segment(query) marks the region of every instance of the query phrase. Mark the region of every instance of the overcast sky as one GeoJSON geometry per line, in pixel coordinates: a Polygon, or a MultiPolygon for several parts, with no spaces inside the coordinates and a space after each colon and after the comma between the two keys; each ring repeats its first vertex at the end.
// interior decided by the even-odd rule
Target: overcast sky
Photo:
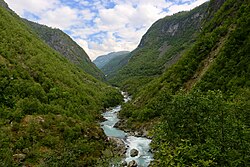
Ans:
{"type": "Polygon", "coordinates": [[[116,51],[126,50],[131,51],[137,47],[142,36],[153,23],[159,19],[166,16],[180,11],[189,10],[207,1],[208,0],[4,0],[8,3],[9,7],[22,17],[54,28],[58,28],[62,30],[72,37],[88,54],[92,60],[101,55],[116,51]]]}

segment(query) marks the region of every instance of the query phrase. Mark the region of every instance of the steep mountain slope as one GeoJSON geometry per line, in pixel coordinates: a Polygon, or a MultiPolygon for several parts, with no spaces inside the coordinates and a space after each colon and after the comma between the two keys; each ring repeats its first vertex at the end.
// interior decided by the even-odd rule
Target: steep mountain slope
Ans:
{"type": "Polygon", "coordinates": [[[69,60],[80,67],[86,72],[95,77],[98,79],[103,80],[104,76],[102,72],[93,64],[84,50],[74,41],[66,34],[62,31],[58,29],[53,29],[44,25],[41,25],[27,20],[23,20],[38,34],[38,36],[44,41],[51,47],[60,53],[69,60]]]}
{"type": "Polygon", "coordinates": [[[152,25],[148,31],[143,37],[137,49],[133,51],[130,59],[128,64],[121,69],[113,78],[110,78],[110,82],[114,84],[122,85],[124,88],[129,87],[137,87],[144,84],[148,82],[148,78],[151,80],[152,77],[157,76],[161,74],[179,59],[182,54],[182,52],[192,44],[201,27],[201,23],[206,14],[208,3],[206,3],[188,12],[181,12],[164,18],[159,20],[152,25]],[[146,82],[143,81],[146,79],[146,82]]]}
{"type": "Polygon", "coordinates": [[[249,0],[226,0],[224,3],[220,0],[214,0],[210,2],[210,6],[208,11],[212,11],[205,21],[201,33],[197,38],[192,47],[185,52],[178,62],[167,70],[163,75],[146,85],[139,93],[135,95],[132,102],[124,106],[120,116],[127,119],[126,128],[140,129],[141,128],[152,128],[152,124],[157,122],[159,124],[152,130],[153,138],[152,146],[155,151],[155,166],[249,166],[250,152],[250,124],[249,120],[250,110],[250,86],[249,82],[250,74],[250,6],[249,0]],[[217,12],[212,8],[216,6],[217,12]]]}
{"type": "Polygon", "coordinates": [[[65,58],[46,44],[15,14],[0,6],[0,94],[0,166],[96,166],[99,162],[104,163],[101,158],[107,159],[102,153],[107,149],[109,149],[104,134],[97,121],[100,117],[100,112],[106,107],[116,105],[123,99],[117,89],[114,89],[91,76],[65,58]]]}
{"type": "Polygon", "coordinates": [[[113,59],[117,57],[119,57],[125,55],[129,53],[128,51],[121,51],[119,52],[113,52],[106,55],[103,55],[96,58],[93,62],[99,69],[101,69],[108,63],[113,59]]]}

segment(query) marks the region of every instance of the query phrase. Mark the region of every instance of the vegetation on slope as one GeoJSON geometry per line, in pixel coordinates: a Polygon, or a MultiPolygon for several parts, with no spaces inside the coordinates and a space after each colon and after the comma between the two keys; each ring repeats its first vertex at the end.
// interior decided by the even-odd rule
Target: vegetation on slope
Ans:
{"type": "Polygon", "coordinates": [[[209,91],[205,93],[197,91],[189,94],[181,94],[165,97],[164,102],[160,103],[162,108],[161,110],[162,117],[162,121],[154,130],[155,136],[151,145],[155,152],[155,166],[159,166],[163,167],[168,166],[244,166],[250,166],[250,134],[249,123],[250,101],[231,102],[227,101],[221,92],[217,91],[209,91]]]}
{"type": "MultiPolygon", "coordinates": [[[[160,124],[152,131],[153,139],[152,146],[155,152],[155,166],[249,166],[250,154],[250,126],[249,121],[250,109],[250,87],[249,83],[250,73],[250,8],[248,0],[226,0],[224,4],[220,7],[216,6],[219,10],[209,17],[205,23],[201,33],[194,44],[182,57],[176,64],[171,67],[160,77],[156,79],[143,88],[139,93],[135,95],[133,101],[125,105],[121,113],[122,117],[128,119],[127,125],[131,128],[138,129],[138,125],[142,126],[153,120],[158,119],[160,124]]],[[[215,0],[210,2],[211,7],[219,1],[215,0]]]]}
{"type": "Polygon", "coordinates": [[[116,105],[123,100],[118,91],[97,80],[70,62],[43,42],[38,37],[19,17],[0,6],[0,36],[1,40],[0,47],[0,160],[0,166],[88,166],[97,166],[97,163],[102,163],[103,151],[109,148],[98,122],[101,110],[107,107],[116,105]]]}
{"type": "Polygon", "coordinates": [[[202,20],[206,15],[208,3],[206,3],[188,12],[181,12],[161,19],[154,23],[148,31],[143,37],[137,49],[133,51],[130,59],[127,65],[126,65],[113,77],[109,78],[109,81],[114,84],[121,86],[126,89],[131,93],[135,93],[139,87],[143,86],[155,77],[160,75],[167,69],[177,62],[181,56],[183,51],[191,46],[200,29],[202,20]]]}
{"type": "Polygon", "coordinates": [[[62,55],[75,64],[91,75],[100,80],[104,80],[104,76],[102,72],[93,64],[84,50],[74,41],[66,34],[62,31],[58,29],[53,29],[44,25],[42,25],[26,20],[24,20],[25,23],[31,27],[40,38],[44,41],[51,47],[57,51],[62,55]]]}

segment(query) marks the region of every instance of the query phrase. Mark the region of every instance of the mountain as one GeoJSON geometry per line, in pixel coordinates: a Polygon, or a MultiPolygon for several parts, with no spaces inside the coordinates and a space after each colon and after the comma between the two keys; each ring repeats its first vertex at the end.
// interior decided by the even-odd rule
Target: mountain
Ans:
{"type": "MultiPolygon", "coordinates": [[[[57,51],[63,56],[81,68],[86,72],[91,75],[100,80],[104,80],[104,75],[91,61],[89,57],[85,51],[74,41],[65,33],[59,29],[54,29],[47,26],[32,22],[25,19],[23,19],[24,22],[33,29],[36,34],[47,44],[52,48],[57,51]]],[[[0,0],[0,5],[11,12],[11,13],[15,15],[15,12],[11,10],[8,6],[9,5],[2,0],[0,0]]]]}
{"type": "Polygon", "coordinates": [[[81,68],[86,72],[98,79],[103,80],[104,80],[104,76],[102,72],[93,64],[84,50],[74,41],[66,34],[62,31],[58,29],[55,29],[26,20],[24,20],[26,24],[30,26],[44,42],[57,51],[62,55],[75,64],[81,68]]]}
{"type": "MultiPolygon", "coordinates": [[[[200,32],[188,49],[184,51],[177,62],[166,70],[164,73],[141,88],[138,92],[133,95],[133,100],[129,103],[124,105],[123,109],[120,113],[120,118],[125,121],[119,126],[127,129],[145,132],[150,129],[153,140],[151,144],[155,160],[152,166],[250,166],[250,150],[250,124],[249,120],[250,110],[250,63],[250,6],[248,0],[244,0],[240,1],[236,0],[214,0],[209,2],[209,7],[207,11],[207,16],[203,19],[200,32]]],[[[152,37],[151,41],[156,40],[152,37]]]]}
{"type": "Polygon", "coordinates": [[[96,58],[93,62],[99,69],[103,69],[101,68],[103,67],[114,58],[121,56],[125,55],[123,54],[127,54],[130,52],[126,51],[121,51],[119,52],[113,52],[106,55],[103,55],[96,58]]]}
{"type": "Polygon", "coordinates": [[[123,66],[127,64],[127,60],[128,61],[130,57],[130,53],[124,53],[126,54],[122,54],[116,57],[115,57],[112,59],[106,64],[101,68],[101,70],[106,76],[106,78],[109,78],[116,74],[118,70],[122,68],[123,66]]]}
{"type": "Polygon", "coordinates": [[[157,21],[152,25],[144,36],[143,36],[139,45],[131,54],[131,58],[129,59],[128,64],[121,68],[114,77],[109,78],[110,82],[116,85],[121,86],[126,89],[132,93],[136,91],[132,88],[137,88],[147,83],[155,77],[160,75],[167,69],[177,62],[183,54],[182,55],[183,51],[190,47],[195,41],[195,37],[198,35],[201,28],[201,24],[204,17],[206,17],[207,11],[208,3],[206,3],[188,12],[180,12],[171,16],[167,16],[164,18],[157,21]]]}
{"type": "MultiPolygon", "coordinates": [[[[0,80],[0,166],[96,166],[100,163],[104,165],[106,163],[102,159],[108,159],[106,152],[111,152],[109,145],[103,132],[98,123],[101,117],[101,111],[108,107],[116,105],[123,101],[119,91],[101,82],[88,74],[81,68],[72,63],[58,52],[53,49],[46,44],[39,37],[24,21],[15,14],[0,5],[0,80]]],[[[1,5],[5,2],[1,0],[1,5]]]]}

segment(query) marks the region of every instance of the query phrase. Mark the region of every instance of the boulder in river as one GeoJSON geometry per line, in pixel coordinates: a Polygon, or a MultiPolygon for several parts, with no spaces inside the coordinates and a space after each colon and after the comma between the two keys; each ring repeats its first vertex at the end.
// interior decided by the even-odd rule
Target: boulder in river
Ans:
{"type": "Polygon", "coordinates": [[[126,147],[124,143],[121,139],[113,137],[109,137],[108,140],[112,143],[114,144],[115,148],[115,153],[119,155],[120,156],[124,156],[126,152],[126,147]]]}
{"type": "Polygon", "coordinates": [[[138,166],[135,160],[133,160],[129,162],[128,167],[137,167],[138,166]]]}
{"type": "Polygon", "coordinates": [[[133,157],[137,156],[139,153],[139,151],[135,149],[132,149],[130,152],[130,156],[133,157]]]}
{"type": "Polygon", "coordinates": [[[126,161],[123,161],[122,164],[122,166],[127,166],[128,165],[126,161]]]}

